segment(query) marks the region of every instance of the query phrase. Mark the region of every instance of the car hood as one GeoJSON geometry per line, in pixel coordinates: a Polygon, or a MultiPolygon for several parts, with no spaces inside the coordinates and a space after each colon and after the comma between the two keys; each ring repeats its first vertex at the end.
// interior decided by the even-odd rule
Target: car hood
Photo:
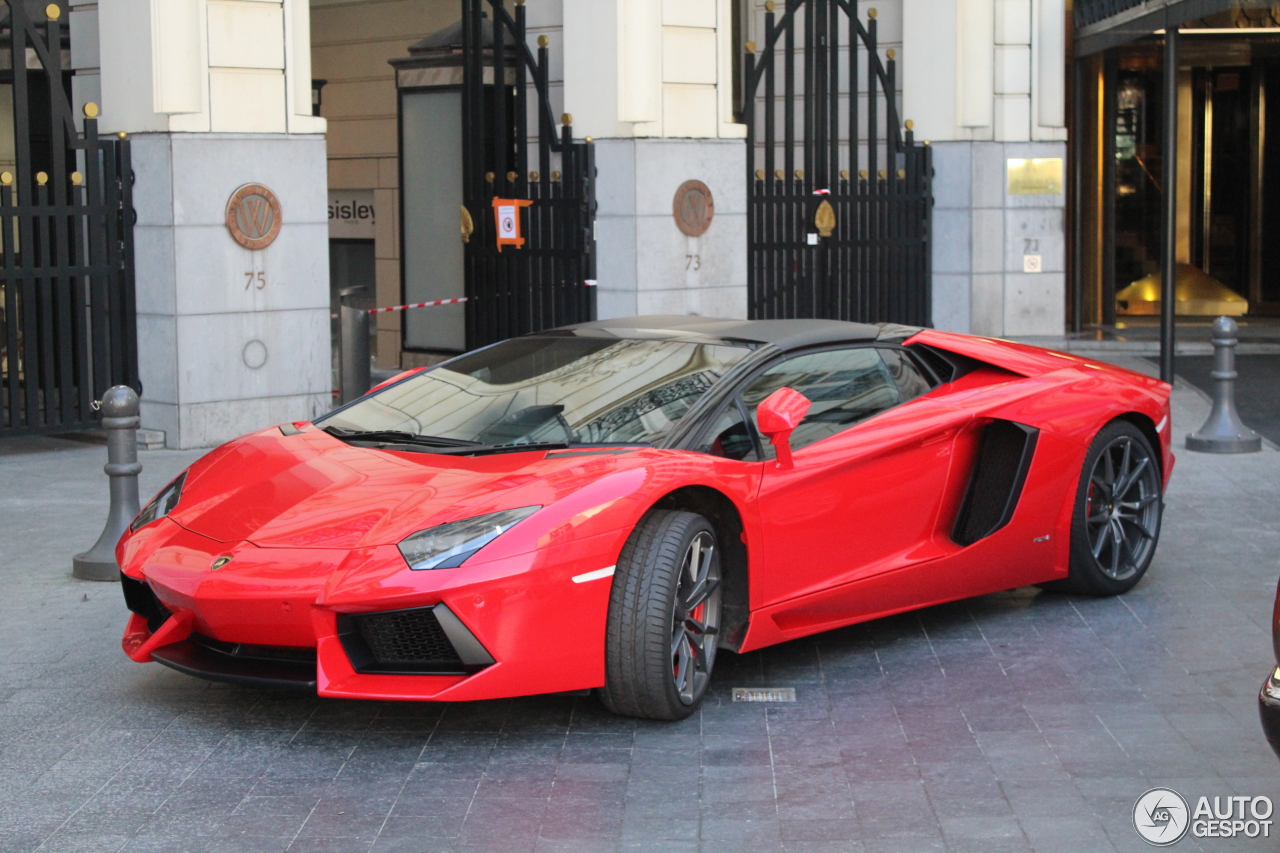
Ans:
{"type": "Polygon", "coordinates": [[[472,456],[377,450],[349,445],[311,426],[292,436],[274,428],[240,438],[217,449],[192,466],[172,519],[187,529],[222,542],[248,541],[260,547],[355,548],[396,543],[411,533],[435,525],[513,507],[550,504],[617,470],[644,465],[638,457],[663,451],[633,450],[549,453],[545,450],[472,456]]]}

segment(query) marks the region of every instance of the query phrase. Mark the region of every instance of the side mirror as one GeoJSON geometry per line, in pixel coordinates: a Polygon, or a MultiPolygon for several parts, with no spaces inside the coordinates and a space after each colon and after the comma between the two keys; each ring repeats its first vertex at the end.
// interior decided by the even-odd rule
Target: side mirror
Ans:
{"type": "Polygon", "coordinates": [[[792,455],[789,441],[792,431],[800,424],[810,408],[812,402],[801,393],[790,388],[784,387],[772,393],[759,404],[756,413],[758,428],[767,437],[776,450],[779,467],[789,469],[793,467],[792,455]]]}

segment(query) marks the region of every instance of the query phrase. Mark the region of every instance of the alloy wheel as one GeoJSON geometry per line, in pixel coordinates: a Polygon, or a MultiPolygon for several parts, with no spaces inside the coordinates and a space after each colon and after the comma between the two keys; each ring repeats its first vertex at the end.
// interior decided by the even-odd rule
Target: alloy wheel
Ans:
{"type": "Polygon", "coordinates": [[[690,542],[683,557],[674,606],[671,648],[672,670],[676,689],[683,704],[690,705],[701,695],[709,678],[714,659],[720,615],[720,584],[718,563],[715,559],[715,543],[710,533],[700,532],[690,542]]]}
{"type": "Polygon", "coordinates": [[[1123,580],[1133,576],[1146,562],[1155,546],[1159,514],[1160,486],[1157,466],[1145,448],[1130,437],[1122,435],[1108,444],[1096,461],[1090,477],[1086,503],[1086,528],[1090,550],[1101,571],[1113,580],[1123,580]]]}

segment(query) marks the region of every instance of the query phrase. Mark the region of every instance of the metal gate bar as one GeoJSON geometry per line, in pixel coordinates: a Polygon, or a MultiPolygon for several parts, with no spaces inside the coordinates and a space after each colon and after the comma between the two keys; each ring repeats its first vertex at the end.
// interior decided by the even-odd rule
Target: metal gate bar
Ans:
{"type": "Polygon", "coordinates": [[[95,118],[85,117],[83,137],[77,133],[63,81],[61,5],[49,4],[49,21],[32,22],[25,3],[10,3],[10,70],[14,95],[15,172],[0,174],[0,398],[0,436],[73,431],[97,425],[99,418],[92,404],[110,385],[127,384],[139,390],[133,272],[132,172],[127,138],[98,138],[95,118]],[[49,93],[51,144],[47,162],[35,163],[31,142],[29,77],[43,73],[49,93]],[[29,68],[28,49],[37,57],[39,68],[29,68]],[[69,160],[78,162],[84,173],[69,169],[69,160]]]}
{"type": "Polygon", "coordinates": [[[883,62],[877,50],[877,26],[873,9],[865,25],[856,18],[856,5],[848,0],[786,0],[780,16],[771,2],[766,4],[765,37],[758,57],[751,44],[745,58],[743,117],[747,124],[749,310],[752,318],[818,317],[862,321],[887,321],[923,325],[930,323],[931,151],[915,141],[910,122],[903,128],[898,116],[896,63],[891,49],[883,62]],[[797,31],[802,23],[803,93],[796,93],[797,31]],[[779,143],[775,101],[779,64],[783,81],[783,119],[779,143]],[[848,91],[841,93],[842,20],[848,35],[845,64],[848,91]],[[842,110],[847,111],[848,154],[842,159],[840,137],[842,110]],[[866,128],[866,168],[860,168],[860,133],[866,128]],[[866,58],[866,85],[860,86],[859,53],[866,58]],[[782,147],[783,169],[775,168],[778,144],[782,147]],[[859,93],[866,95],[865,126],[859,102],[859,93]],[[794,167],[798,147],[803,168],[794,167]],[[797,124],[796,105],[803,111],[797,124]],[[763,88],[763,104],[756,103],[763,88]]]}
{"type": "Polygon", "coordinates": [[[465,248],[468,349],[545,328],[595,319],[595,289],[584,285],[595,278],[594,218],[596,209],[594,145],[573,138],[570,116],[564,115],[558,134],[549,99],[549,57],[546,37],[539,38],[536,57],[527,45],[525,5],[518,2],[510,12],[500,0],[463,0],[464,89],[463,94],[464,202],[475,228],[465,248]],[[530,200],[534,203],[520,211],[524,247],[506,246],[499,252],[492,203],[493,198],[530,200]],[[528,125],[529,95],[536,99],[537,135],[531,142],[528,125]],[[484,45],[486,31],[491,30],[491,45],[484,45]]]}

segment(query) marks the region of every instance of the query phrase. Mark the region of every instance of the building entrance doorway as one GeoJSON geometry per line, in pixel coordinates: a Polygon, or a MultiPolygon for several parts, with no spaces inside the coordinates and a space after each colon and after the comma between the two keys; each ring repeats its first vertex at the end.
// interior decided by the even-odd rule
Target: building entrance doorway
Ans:
{"type": "MultiPolygon", "coordinates": [[[[1177,218],[1176,233],[1178,316],[1280,315],[1280,241],[1267,238],[1280,230],[1280,37],[1272,33],[1240,36],[1239,31],[1199,31],[1183,33],[1178,74],[1177,218]]],[[[1096,62],[1099,78],[1099,199],[1100,296],[1093,322],[1122,324],[1159,314],[1162,177],[1165,153],[1162,149],[1161,43],[1156,39],[1119,48],[1096,62]]]]}

